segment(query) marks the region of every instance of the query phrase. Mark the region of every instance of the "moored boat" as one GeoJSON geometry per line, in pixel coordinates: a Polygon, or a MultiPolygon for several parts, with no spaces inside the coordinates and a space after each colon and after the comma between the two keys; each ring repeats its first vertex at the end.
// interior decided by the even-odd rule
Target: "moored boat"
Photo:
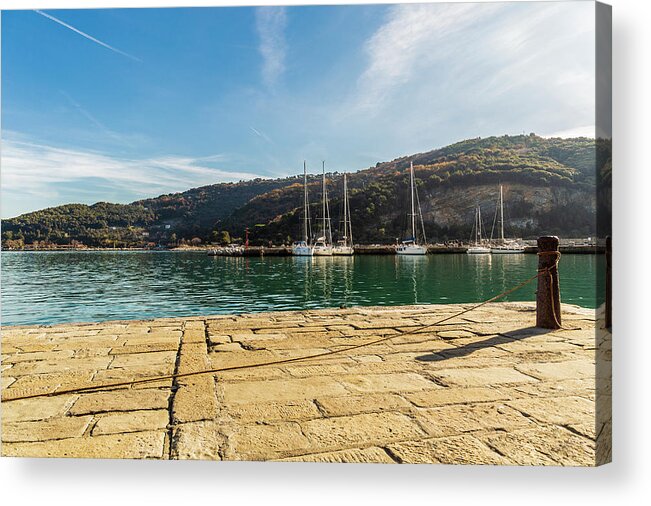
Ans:
{"type": "Polygon", "coordinates": [[[500,238],[498,244],[491,247],[490,252],[494,254],[520,254],[525,252],[524,245],[515,240],[506,240],[504,234],[504,220],[503,197],[503,188],[500,184],[499,208],[500,224],[500,238]]]}
{"type": "Polygon", "coordinates": [[[354,255],[354,248],[351,246],[346,246],[338,244],[332,247],[332,254],[336,256],[350,256],[354,255]]]}
{"type": "Polygon", "coordinates": [[[397,255],[424,255],[427,253],[427,249],[425,246],[417,244],[412,240],[405,240],[397,246],[396,251],[397,255]]]}
{"type": "Polygon", "coordinates": [[[311,235],[311,226],[309,212],[309,207],[307,183],[306,163],[304,160],[304,195],[303,216],[302,220],[303,224],[303,240],[294,242],[292,246],[292,254],[296,256],[313,256],[313,246],[308,242],[311,235]]]}
{"type": "Polygon", "coordinates": [[[421,231],[424,244],[426,241],[423,220],[419,202],[417,204],[418,196],[415,187],[413,161],[410,164],[410,188],[411,204],[409,213],[411,228],[411,237],[403,240],[396,248],[396,254],[401,255],[425,255],[427,252],[427,247],[419,242],[417,237],[416,216],[420,218],[421,231]],[[415,212],[417,208],[418,213],[415,212]]]}
{"type": "Polygon", "coordinates": [[[469,246],[467,250],[468,254],[491,254],[491,248],[486,245],[483,239],[482,234],[482,227],[481,208],[479,203],[476,208],[475,215],[475,223],[473,229],[475,238],[474,243],[469,246]]]}
{"type": "Polygon", "coordinates": [[[313,256],[313,247],[308,244],[304,241],[298,241],[292,244],[292,255],[297,256],[313,256]]]}
{"type": "Polygon", "coordinates": [[[469,254],[487,254],[491,253],[491,248],[483,246],[469,246],[466,252],[469,254]]]}
{"type": "Polygon", "coordinates": [[[342,225],[343,231],[340,239],[332,249],[332,254],[338,256],[350,256],[354,254],[354,251],[352,235],[352,227],[350,219],[350,210],[347,192],[347,177],[345,173],[343,176],[343,214],[342,225]]]}
{"type": "Polygon", "coordinates": [[[515,242],[510,246],[508,243],[491,247],[489,251],[493,254],[520,254],[525,253],[525,247],[520,245],[520,244],[515,242]]]}
{"type": "Polygon", "coordinates": [[[323,162],[322,203],[321,230],[321,235],[316,240],[314,244],[313,251],[314,256],[333,256],[332,235],[328,203],[325,170],[325,162],[323,162]]]}
{"type": "Polygon", "coordinates": [[[333,249],[332,245],[328,243],[325,237],[319,237],[316,241],[313,248],[313,256],[333,256],[333,249]]]}

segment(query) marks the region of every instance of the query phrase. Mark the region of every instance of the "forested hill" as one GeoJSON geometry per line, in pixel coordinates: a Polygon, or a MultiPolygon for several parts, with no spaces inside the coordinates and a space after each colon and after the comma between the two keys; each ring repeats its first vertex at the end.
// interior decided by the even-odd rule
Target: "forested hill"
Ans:
{"type": "MultiPolygon", "coordinates": [[[[595,140],[586,138],[548,139],[530,135],[469,139],[443,148],[400,158],[348,174],[353,230],[356,242],[392,242],[404,232],[408,199],[408,166],[413,161],[426,231],[431,241],[468,240],[475,206],[480,203],[489,231],[495,209],[499,184],[504,186],[507,227],[511,235],[531,237],[544,233],[555,233],[562,236],[594,235],[596,208],[595,188],[597,172],[595,140]]],[[[300,232],[300,216],[302,201],[302,175],[279,179],[264,179],[211,185],[126,204],[97,203],[93,205],[71,204],[45,209],[2,221],[2,238],[4,247],[19,248],[23,244],[83,244],[89,246],[112,246],[175,245],[181,243],[226,242],[241,237],[248,226],[252,244],[287,243],[300,232]]],[[[331,213],[335,230],[341,204],[342,173],[329,173],[327,177],[331,213]]],[[[318,217],[321,192],[319,175],[310,175],[311,217],[318,217]]]]}

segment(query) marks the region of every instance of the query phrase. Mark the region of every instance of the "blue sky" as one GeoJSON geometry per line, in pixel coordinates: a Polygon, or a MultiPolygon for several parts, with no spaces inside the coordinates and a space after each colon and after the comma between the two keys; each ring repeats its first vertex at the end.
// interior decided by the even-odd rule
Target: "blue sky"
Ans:
{"type": "Polygon", "coordinates": [[[316,173],[323,158],[330,170],[353,171],[404,155],[428,150],[470,137],[535,132],[542,135],[594,135],[594,4],[590,2],[439,4],[224,8],[3,11],[2,16],[2,218],[67,202],[126,202],[207,184],[259,177],[278,177],[301,172],[303,158],[316,173]]]}

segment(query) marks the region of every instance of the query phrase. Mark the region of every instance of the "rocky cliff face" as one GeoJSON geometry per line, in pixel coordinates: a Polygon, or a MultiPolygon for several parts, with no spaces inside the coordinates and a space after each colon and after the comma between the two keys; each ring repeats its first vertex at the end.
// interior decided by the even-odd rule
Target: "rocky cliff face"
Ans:
{"type": "MultiPolygon", "coordinates": [[[[567,209],[572,209],[574,213],[579,213],[587,216],[594,215],[596,207],[596,197],[594,192],[574,188],[553,186],[537,186],[512,183],[503,185],[505,227],[513,230],[524,231],[537,228],[543,224],[547,226],[551,217],[567,209]]],[[[425,221],[430,221],[440,227],[460,227],[473,223],[476,205],[481,207],[484,224],[491,226],[498,206],[499,187],[492,185],[480,185],[470,187],[439,188],[432,192],[427,192],[421,202],[425,221]]]]}

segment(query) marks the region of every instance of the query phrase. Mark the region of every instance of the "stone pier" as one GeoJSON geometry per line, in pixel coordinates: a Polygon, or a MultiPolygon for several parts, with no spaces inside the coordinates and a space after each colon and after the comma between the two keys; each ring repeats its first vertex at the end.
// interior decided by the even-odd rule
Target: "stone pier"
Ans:
{"type": "Polygon", "coordinates": [[[594,465],[610,461],[610,391],[595,393],[595,360],[610,361],[609,335],[595,328],[595,311],[563,304],[563,329],[551,331],[536,329],[534,304],[524,303],[490,304],[434,328],[421,328],[468,306],[454,305],[375,307],[217,316],[2,328],[2,456],[296,461],[537,465],[594,465]],[[112,389],[11,401],[21,396],[152,377],[275,361],[346,349],[338,354],[295,362],[176,378],[112,389]],[[366,347],[346,348],[393,335],[391,340],[366,347]]]}

